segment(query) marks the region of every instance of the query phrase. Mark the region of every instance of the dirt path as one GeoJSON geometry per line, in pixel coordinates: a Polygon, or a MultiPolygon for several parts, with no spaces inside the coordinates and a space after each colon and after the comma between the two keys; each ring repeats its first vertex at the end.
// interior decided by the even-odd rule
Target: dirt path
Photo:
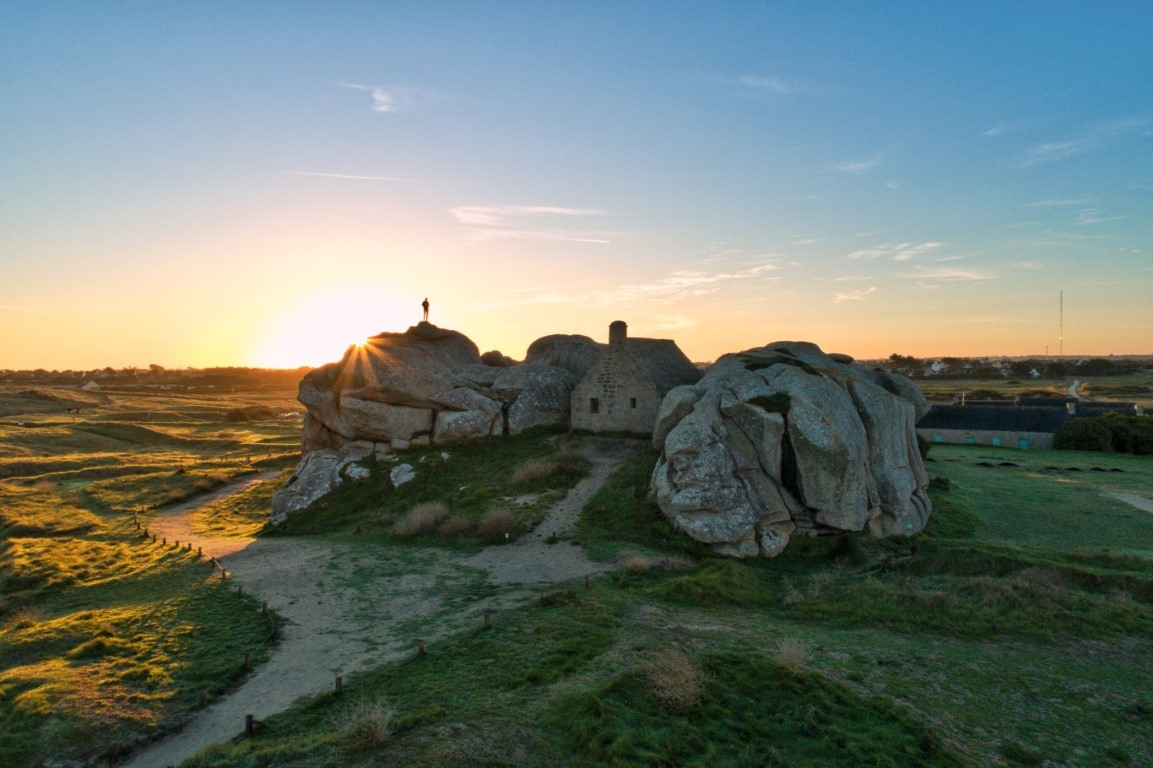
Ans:
{"type": "Polygon", "coordinates": [[[226,497],[240,493],[257,484],[277,476],[280,470],[270,470],[257,475],[249,476],[225,485],[216,490],[157,513],[148,523],[149,532],[165,537],[171,541],[190,542],[195,546],[202,547],[206,555],[220,558],[243,549],[253,541],[253,537],[214,538],[195,533],[191,529],[192,512],[202,507],[226,497]]]}
{"type": "Polygon", "coordinates": [[[198,539],[189,529],[192,510],[268,478],[268,474],[237,483],[157,516],[149,526],[171,539],[192,542],[221,559],[234,581],[265,601],[289,622],[271,656],[235,692],[195,716],[180,731],[145,748],[126,764],[130,768],[161,768],[176,765],[210,745],[230,740],[243,730],[245,714],[261,719],[288,708],[297,698],[332,690],[336,676],[373,668],[413,653],[421,640],[429,644],[479,624],[484,608],[508,609],[526,603],[549,584],[579,579],[614,567],[589,561],[581,548],[567,542],[546,544],[546,538],[571,532],[585,503],[632,451],[632,446],[615,441],[585,440],[581,449],[594,465],[589,476],[579,482],[534,531],[513,545],[490,547],[471,557],[440,549],[367,548],[294,538],[198,539]]]}
{"type": "Polygon", "coordinates": [[[1108,495],[1145,512],[1153,513],[1153,500],[1132,492],[1110,491],[1108,495]]]}

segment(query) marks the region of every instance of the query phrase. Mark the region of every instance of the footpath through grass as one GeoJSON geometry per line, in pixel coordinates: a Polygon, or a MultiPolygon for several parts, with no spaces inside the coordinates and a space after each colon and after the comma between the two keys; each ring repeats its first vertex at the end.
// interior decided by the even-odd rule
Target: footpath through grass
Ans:
{"type": "Polygon", "coordinates": [[[198,495],[265,466],[289,462],[299,427],[276,423],[237,426],[221,421],[231,402],[229,394],[198,397],[124,394],[97,397],[65,390],[49,398],[0,390],[0,493],[0,765],[18,768],[56,761],[115,760],[135,744],[162,734],[239,684],[250,669],[261,661],[273,641],[275,617],[262,613],[259,599],[239,596],[215,571],[192,552],[143,537],[133,522],[133,512],[147,511],[198,495]],[[85,410],[75,416],[21,410],[64,398],[85,410]],[[183,411],[196,405],[194,418],[183,411]]]}
{"type": "Polygon", "coordinates": [[[1145,538],[1146,522],[1106,502],[1105,492],[1121,488],[1152,495],[1153,463],[1120,459],[1121,472],[1093,472],[1103,458],[935,446],[930,471],[950,481],[935,483],[933,516],[926,532],[910,539],[833,538],[795,541],[780,559],[746,562],[715,558],[675,535],[645,499],[652,454],[636,456],[587,504],[578,536],[594,555],[626,564],[613,576],[549,596],[533,607],[499,615],[492,627],[430,648],[426,655],[352,679],[343,694],[309,701],[269,721],[256,736],[211,750],[190,763],[198,768],[271,765],[678,766],[1128,766],[1153,764],[1153,540],[1145,538]],[[1053,494],[1057,466],[1087,465],[1068,495],[1053,494]],[[1100,523],[1079,536],[1070,519],[1100,523]]]}

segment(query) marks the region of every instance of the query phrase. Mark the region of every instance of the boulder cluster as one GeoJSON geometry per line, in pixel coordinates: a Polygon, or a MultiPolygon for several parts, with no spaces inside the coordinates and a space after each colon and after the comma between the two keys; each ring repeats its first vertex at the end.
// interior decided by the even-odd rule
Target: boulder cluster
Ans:
{"type": "Polygon", "coordinates": [[[572,388],[602,352],[604,347],[586,336],[548,336],[533,342],[523,363],[517,363],[498,352],[480,353],[476,345],[462,333],[422,322],[401,333],[381,333],[362,344],[350,346],[338,362],[327,364],[305,375],[299,386],[298,399],[306,406],[302,442],[302,460],[286,485],[273,499],[272,525],[282,523],[291,512],[306,507],[335,488],[351,472],[363,472],[354,462],[372,454],[383,458],[414,445],[442,444],[493,435],[514,435],[537,425],[568,425],[572,388]]]}
{"type": "Polygon", "coordinates": [[[675,388],[664,398],[654,431],[653,443],[661,452],[650,483],[653,497],[673,524],[693,538],[713,545],[717,552],[737,557],[774,556],[782,552],[792,536],[865,531],[875,536],[910,535],[923,529],[932,507],[926,493],[928,481],[916,440],[915,423],[928,409],[922,394],[904,377],[855,364],[849,356],[824,354],[814,343],[780,342],[720,358],[697,384],[675,388]]]}

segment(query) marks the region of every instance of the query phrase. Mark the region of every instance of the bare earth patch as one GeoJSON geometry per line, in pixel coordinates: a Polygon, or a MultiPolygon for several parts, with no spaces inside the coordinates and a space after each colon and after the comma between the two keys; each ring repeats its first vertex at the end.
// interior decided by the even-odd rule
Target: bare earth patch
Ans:
{"type": "Polygon", "coordinates": [[[1153,500],[1135,493],[1115,491],[1110,491],[1108,495],[1145,512],[1153,513],[1153,500]]]}
{"type": "Polygon", "coordinates": [[[148,528],[159,535],[202,547],[206,555],[217,556],[233,581],[262,599],[288,622],[268,662],[257,669],[238,690],[193,717],[181,730],[145,748],[126,764],[130,768],[162,768],[179,763],[212,744],[227,741],[243,731],[246,714],[261,719],[288,708],[297,698],[332,690],[336,677],[379,666],[414,653],[419,641],[431,643],[479,624],[485,609],[508,609],[534,599],[546,585],[580,579],[615,566],[590,562],[581,547],[567,541],[548,544],[572,531],[585,503],[626,458],[629,448],[613,441],[588,440],[584,452],[593,468],[532,532],[513,544],[492,546],[471,557],[440,549],[369,548],[290,538],[246,538],[200,539],[190,532],[190,517],[195,508],[275,476],[272,472],[230,486],[155,516],[148,528]]]}

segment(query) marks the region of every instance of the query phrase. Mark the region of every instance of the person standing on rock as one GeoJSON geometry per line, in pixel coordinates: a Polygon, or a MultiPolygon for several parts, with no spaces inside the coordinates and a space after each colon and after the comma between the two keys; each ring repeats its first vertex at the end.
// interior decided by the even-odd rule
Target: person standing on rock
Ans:
{"type": "Polygon", "coordinates": [[[428,321],[429,311],[430,304],[427,297],[423,299],[422,305],[423,311],[423,321],[426,322],[428,321]]]}

